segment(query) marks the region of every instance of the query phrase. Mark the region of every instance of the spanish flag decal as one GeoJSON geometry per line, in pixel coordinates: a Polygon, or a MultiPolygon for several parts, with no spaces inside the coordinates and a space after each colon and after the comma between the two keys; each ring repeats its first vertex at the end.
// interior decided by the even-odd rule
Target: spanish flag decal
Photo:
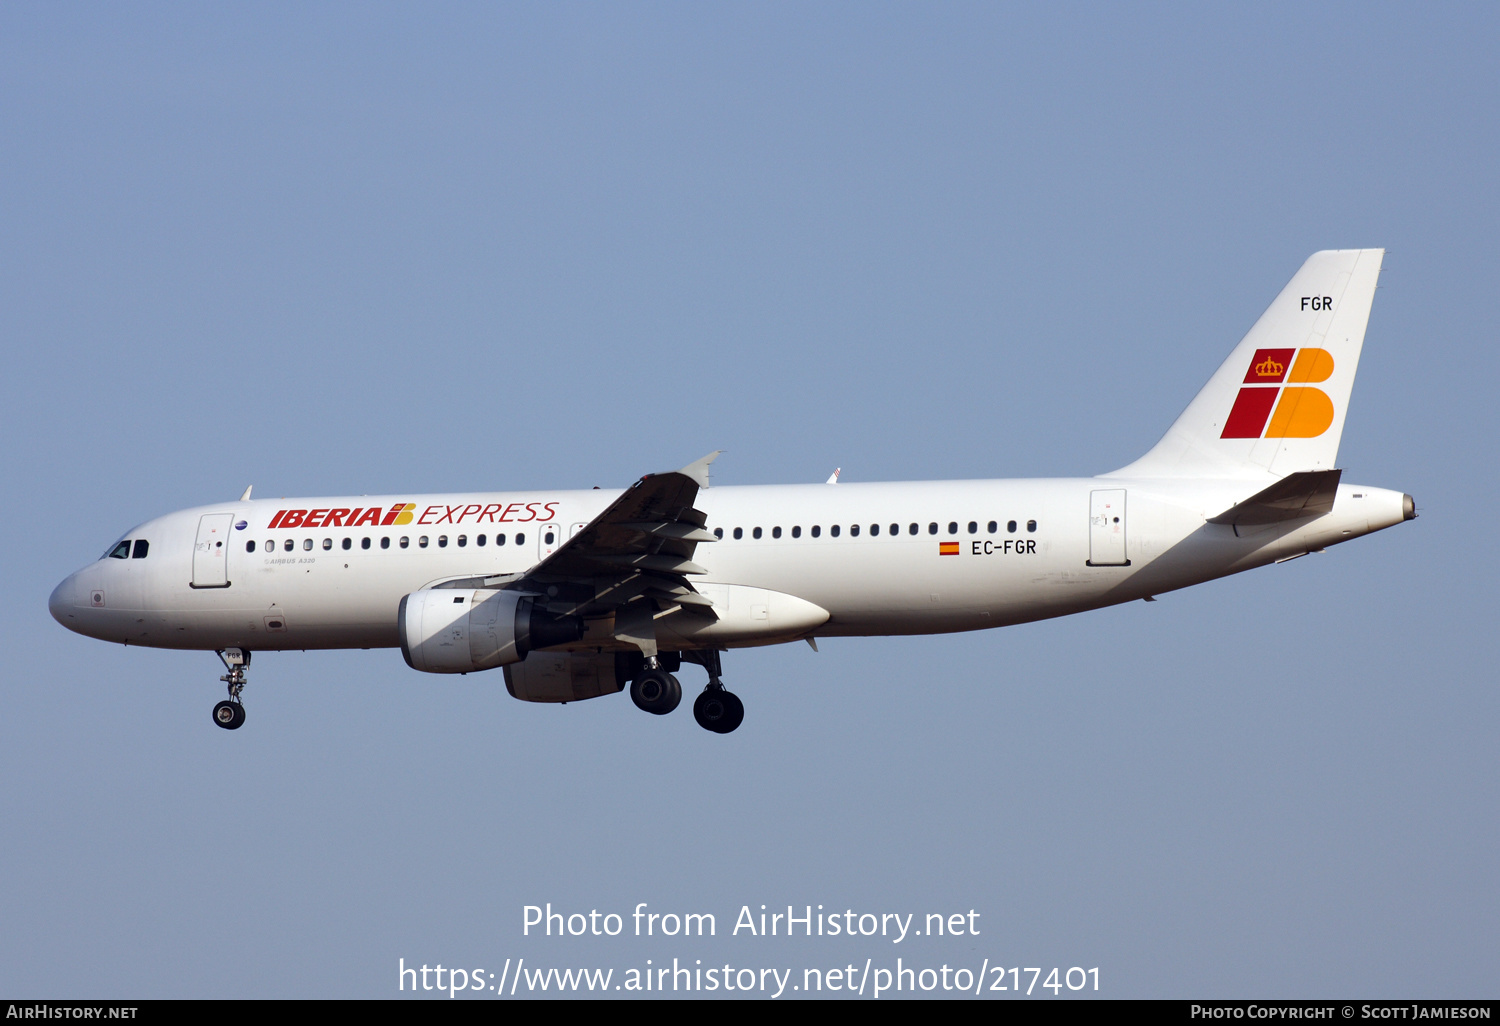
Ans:
{"type": "Polygon", "coordinates": [[[956,555],[960,553],[960,544],[957,542],[939,542],[939,555],[956,555]]]}

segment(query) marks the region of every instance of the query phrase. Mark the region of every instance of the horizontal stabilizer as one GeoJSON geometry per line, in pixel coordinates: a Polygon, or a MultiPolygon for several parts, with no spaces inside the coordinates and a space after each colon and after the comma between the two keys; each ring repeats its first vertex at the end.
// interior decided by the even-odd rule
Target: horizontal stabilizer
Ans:
{"type": "Polygon", "coordinates": [[[1304,517],[1319,516],[1332,511],[1342,470],[1334,469],[1321,471],[1305,471],[1291,474],[1267,488],[1210,519],[1209,523],[1231,525],[1252,525],[1269,524],[1304,517]]]}

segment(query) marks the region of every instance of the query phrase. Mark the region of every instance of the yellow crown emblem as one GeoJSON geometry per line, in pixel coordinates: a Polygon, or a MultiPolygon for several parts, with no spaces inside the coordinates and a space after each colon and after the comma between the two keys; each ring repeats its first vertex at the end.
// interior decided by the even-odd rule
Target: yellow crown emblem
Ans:
{"type": "Polygon", "coordinates": [[[1267,356],[1265,360],[1255,366],[1255,371],[1258,376],[1263,377],[1278,377],[1284,372],[1284,365],[1267,356]]]}

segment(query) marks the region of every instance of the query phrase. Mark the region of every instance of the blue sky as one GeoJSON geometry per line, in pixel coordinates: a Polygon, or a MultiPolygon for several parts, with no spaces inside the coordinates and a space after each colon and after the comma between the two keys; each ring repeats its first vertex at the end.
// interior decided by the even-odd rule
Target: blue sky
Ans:
{"type": "Polygon", "coordinates": [[[1107,996],[1492,996],[1497,930],[1495,532],[1497,200],[1497,15],[1491,5],[1035,6],[964,5],[100,6],[47,4],[0,9],[0,401],[6,566],[0,765],[0,993],[46,996],[392,996],[398,960],[497,968],[506,958],[623,968],[674,957],[800,967],[869,959],[1099,968],[1107,996]],[[744,728],[725,739],[610,698],[552,709],[512,701],[497,674],[420,678],[392,651],[263,655],[250,673],[248,728],[230,736],[208,722],[221,671],[212,655],[121,649],[67,634],[46,615],[49,589],[137,521],[256,488],[258,496],[614,485],[722,448],[717,483],[884,480],[1097,474],[1128,462],[1152,444],[1311,251],[1368,245],[1389,249],[1341,451],[1346,480],[1412,492],[1420,520],[1317,556],[1131,606],[1003,631],[953,637],[847,640],[730,655],[725,677],[749,708],[744,728]],[[916,952],[874,942],[522,938],[523,905],[715,912],[724,931],[743,904],[879,912],[981,911],[981,937],[934,939],[916,952]]]}

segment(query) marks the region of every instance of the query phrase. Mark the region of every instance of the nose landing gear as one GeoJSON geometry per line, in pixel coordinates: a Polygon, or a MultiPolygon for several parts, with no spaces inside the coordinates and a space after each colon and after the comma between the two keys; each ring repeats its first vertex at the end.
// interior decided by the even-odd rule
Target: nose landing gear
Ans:
{"type": "Polygon", "coordinates": [[[229,699],[216,704],[213,711],[213,720],[221,728],[232,730],[237,729],[245,722],[246,713],[239,697],[246,683],[245,667],[250,664],[251,654],[248,650],[230,648],[217,652],[229,672],[219,679],[227,684],[229,699]]]}

